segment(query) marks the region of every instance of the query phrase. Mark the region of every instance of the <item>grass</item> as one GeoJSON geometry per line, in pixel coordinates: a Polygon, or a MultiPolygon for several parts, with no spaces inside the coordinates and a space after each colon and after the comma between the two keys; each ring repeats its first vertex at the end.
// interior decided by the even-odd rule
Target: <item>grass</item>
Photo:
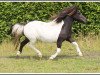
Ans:
{"type": "Polygon", "coordinates": [[[76,49],[75,50],[74,46],[67,42],[64,42],[62,46],[62,50],[60,54],[53,60],[48,60],[51,55],[54,54],[56,48],[56,44],[54,43],[52,44],[48,43],[38,42],[36,43],[36,47],[41,51],[43,55],[42,59],[38,59],[40,58],[35,54],[35,52],[28,47],[28,45],[25,46],[23,52],[19,58],[16,57],[16,50],[14,50],[14,46],[13,46],[12,42],[5,41],[1,44],[0,45],[0,73],[99,73],[100,71],[100,39],[97,35],[97,37],[90,37],[92,36],[84,38],[81,37],[76,39],[76,40],[78,43],[84,56],[83,57],[79,57],[77,54],[76,49]]]}

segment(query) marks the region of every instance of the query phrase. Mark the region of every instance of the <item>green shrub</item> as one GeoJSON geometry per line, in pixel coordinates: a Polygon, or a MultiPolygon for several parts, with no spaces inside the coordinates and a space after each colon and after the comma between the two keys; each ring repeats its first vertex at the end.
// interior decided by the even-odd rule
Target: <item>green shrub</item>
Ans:
{"type": "Polygon", "coordinates": [[[80,33],[85,36],[86,35],[88,35],[88,33],[91,33],[95,35],[98,35],[100,31],[100,20],[99,22],[100,18],[100,3],[98,2],[1,2],[0,5],[0,10],[1,8],[0,13],[0,42],[2,42],[2,40],[6,38],[10,38],[10,34],[9,36],[8,31],[10,30],[10,26],[11,26],[17,23],[24,23],[24,24],[30,21],[35,20],[46,21],[50,20],[50,17],[55,14],[58,14],[60,11],[61,10],[66,7],[73,5],[77,5],[83,14],[87,17],[88,23],[86,25],[84,24],[79,23],[75,22],[75,24],[73,26],[73,31],[75,34],[76,35],[80,34],[80,33]]]}

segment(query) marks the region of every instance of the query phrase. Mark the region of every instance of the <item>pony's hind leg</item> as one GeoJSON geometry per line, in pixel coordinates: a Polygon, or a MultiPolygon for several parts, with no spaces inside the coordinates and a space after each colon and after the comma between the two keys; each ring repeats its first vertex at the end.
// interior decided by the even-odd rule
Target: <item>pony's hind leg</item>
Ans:
{"type": "Polygon", "coordinates": [[[76,48],[77,52],[79,56],[83,56],[83,55],[77,43],[78,42],[76,42],[71,38],[70,38],[66,40],[73,44],[76,48]]]}
{"type": "Polygon", "coordinates": [[[26,39],[22,41],[20,45],[19,51],[17,51],[17,56],[21,54],[22,52],[23,47],[29,42],[29,39],[25,38],[26,39]]]}
{"type": "Polygon", "coordinates": [[[42,57],[42,53],[33,45],[35,44],[30,42],[29,46],[37,53],[40,58],[42,57]]]}

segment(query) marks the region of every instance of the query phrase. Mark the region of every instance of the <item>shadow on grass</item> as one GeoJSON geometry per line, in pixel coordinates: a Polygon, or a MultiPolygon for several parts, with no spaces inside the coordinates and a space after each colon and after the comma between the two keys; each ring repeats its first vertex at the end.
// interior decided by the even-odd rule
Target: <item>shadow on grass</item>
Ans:
{"type": "MultiPolygon", "coordinates": [[[[46,56],[44,56],[41,58],[40,58],[37,56],[1,56],[0,59],[6,59],[4,58],[9,59],[30,59],[28,60],[33,59],[38,60],[42,59],[40,60],[48,60],[50,56],[44,55],[46,56]]],[[[76,55],[59,55],[54,59],[52,60],[56,60],[55,61],[59,59],[64,59],[75,58],[79,57],[76,55]]]]}
{"type": "Polygon", "coordinates": [[[31,60],[29,59],[41,60],[39,59],[44,60],[48,60],[49,58],[49,56],[42,56],[42,58],[41,58],[37,56],[0,56],[0,59],[26,59],[31,60]]]}
{"type": "MultiPolygon", "coordinates": [[[[60,59],[60,60],[63,59],[61,60],[66,59],[75,59],[82,58],[91,59],[89,58],[93,59],[96,58],[100,58],[100,51],[95,52],[97,51],[86,51],[83,53],[83,57],[81,57],[76,54],[72,55],[73,54],[65,54],[59,55],[54,59],[52,60],[56,61],[60,59]]],[[[32,56],[31,54],[31,56],[27,55],[23,55],[17,56],[13,55],[9,56],[11,55],[7,56],[0,56],[0,59],[27,59],[31,60],[29,59],[34,60],[49,60],[50,55],[42,55],[44,56],[40,59],[37,55],[32,56]]]]}

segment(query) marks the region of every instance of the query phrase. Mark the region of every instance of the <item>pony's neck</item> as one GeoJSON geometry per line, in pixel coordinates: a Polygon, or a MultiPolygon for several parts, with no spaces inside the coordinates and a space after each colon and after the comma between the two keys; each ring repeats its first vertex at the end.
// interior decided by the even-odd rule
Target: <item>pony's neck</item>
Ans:
{"type": "Polygon", "coordinates": [[[72,28],[72,24],[74,20],[72,17],[68,16],[64,19],[64,24],[62,28],[64,28],[64,29],[68,31],[66,32],[70,32],[72,28]]]}
{"type": "Polygon", "coordinates": [[[64,19],[64,24],[67,25],[71,26],[73,22],[74,21],[72,17],[68,16],[64,19]]]}

